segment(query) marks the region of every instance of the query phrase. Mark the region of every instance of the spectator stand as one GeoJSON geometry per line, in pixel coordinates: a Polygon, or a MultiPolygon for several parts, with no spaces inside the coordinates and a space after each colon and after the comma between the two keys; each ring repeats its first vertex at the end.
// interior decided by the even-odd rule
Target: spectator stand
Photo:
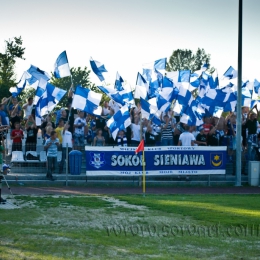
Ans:
{"type": "Polygon", "coordinates": [[[27,170],[30,172],[35,171],[35,167],[36,167],[38,172],[38,168],[45,168],[46,166],[46,161],[43,154],[45,154],[45,158],[46,157],[46,153],[44,150],[43,142],[41,134],[41,132],[39,129],[38,133],[36,147],[36,151],[26,151],[26,143],[25,145],[26,137],[26,130],[24,134],[24,139],[22,139],[22,151],[12,151],[12,141],[10,137],[10,130],[8,133],[6,137],[5,145],[6,147],[6,161],[11,163],[12,166],[16,171],[27,172],[27,170]]]}

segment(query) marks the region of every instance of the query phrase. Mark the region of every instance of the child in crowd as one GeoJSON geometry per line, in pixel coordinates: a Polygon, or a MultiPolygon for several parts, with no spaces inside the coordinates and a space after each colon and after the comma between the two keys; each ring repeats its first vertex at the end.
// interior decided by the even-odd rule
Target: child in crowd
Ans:
{"type": "Polygon", "coordinates": [[[51,132],[51,136],[48,140],[47,138],[44,148],[47,152],[47,171],[46,178],[52,181],[56,179],[52,176],[52,174],[55,170],[57,163],[57,159],[59,143],[59,139],[57,137],[57,133],[54,131],[51,132]]]}
{"type": "Polygon", "coordinates": [[[156,135],[154,134],[152,126],[149,123],[147,126],[147,129],[145,133],[145,142],[146,146],[155,146],[156,142],[156,135]]]}
{"type": "MultiPolygon", "coordinates": [[[[59,172],[59,174],[61,174],[63,170],[64,165],[66,157],[67,148],[68,146],[68,152],[69,154],[72,150],[73,145],[72,142],[72,134],[69,130],[70,126],[71,125],[67,122],[64,126],[62,133],[62,159],[60,163],[59,172]]],[[[69,168],[69,161],[68,163],[68,170],[69,168]]],[[[69,159],[69,156],[68,157],[69,159]]]]}
{"type": "Polygon", "coordinates": [[[125,132],[126,131],[122,130],[118,132],[117,138],[117,142],[118,146],[122,147],[126,147],[127,145],[127,139],[125,133],[125,132]]]}
{"type": "Polygon", "coordinates": [[[46,131],[44,135],[44,145],[46,141],[46,140],[50,138],[52,130],[53,130],[52,125],[51,127],[50,125],[46,127],[46,131]]]}
{"type": "Polygon", "coordinates": [[[13,141],[12,147],[12,151],[22,151],[22,140],[24,137],[23,132],[20,128],[20,124],[21,123],[17,122],[13,125],[15,125],[15,129],[13,130],[12,130],[11,134],[11,138],[13,141]]]}
{"type": "Polygon", "coordinates": [[[61,117],[58,122],[58,125],[55,130],[57,134],[57,138],[58,138],[60,143],[62,143],[62,139],[64,127],[64,121],[61,117]]]}
{"type": "Polygon", "coordinates": [[[38,130],[35,122],[32,115],[29,115],[26,122],[25,128],[27,132],[27,136],[25,144],[26,144],[26,151],[36,151],[37,137],[38,130]]]}
{"type": "Polygon", "coordinates": [[[102,131],[103,130],[99,129],[95,132],[98,134],[94,137],[93,144],[93,146],[105,146],[105,139],[103,135],[102,136],[102,131]]]}

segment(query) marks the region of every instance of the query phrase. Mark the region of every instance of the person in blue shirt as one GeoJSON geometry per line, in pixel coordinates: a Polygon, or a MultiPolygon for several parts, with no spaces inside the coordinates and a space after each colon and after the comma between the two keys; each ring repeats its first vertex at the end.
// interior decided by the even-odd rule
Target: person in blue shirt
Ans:
{"type": "Polygon", "coordinates": [[[11,100],[12,104],[10,104],[8,108],[9,110],[10,116],[11,114],[11,113],[14,107],[17,107],[17,114],[20,118],[22,114],[22,109],[19,103],[18,104],[18,100],[17,97],[12,97],[11,100]]]}
{"type": "Polygon", "coordinates": [[[7,121],[7,115],[4,110],[4,104],[0,104],[0,124],[6,126],[4,125],[9,125],[9,123],[7,121]]]}
{"type": "Polygon", "coordinates": [[[47,138],[44,148],[47,152],[47,173],[46,178],[53,181],[56,179],[52,176],[53,171],[54,172],[57,165],[57,161],[58,149],[59,145],[60,145],[58,137],[57,139],[57,134],[55,130],[51,132],[51,136],[48,140],[47,138]]]}

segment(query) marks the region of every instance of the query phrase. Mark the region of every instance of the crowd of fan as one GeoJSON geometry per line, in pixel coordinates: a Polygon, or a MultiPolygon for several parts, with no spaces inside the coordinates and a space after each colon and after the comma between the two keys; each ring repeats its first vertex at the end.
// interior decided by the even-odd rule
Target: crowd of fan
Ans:
{"type": "MultiPolygon", "coordinates": [[[[0,107],[0,125],[10,127],[10,137],[12,140],[12,151],[22,151],[22,140],[26,131],[25,151],[36,151],[37,135],[40,128],[46,151],[51,148],[46,147],[52,137],[57,140],[57,150],[63,150],[68,146],[69,149],[84,150],[84,145],[103,146],[137,146],[143,137],[146,146],[173,146],[171,145],[191,146],[195,145],[202,146],[228,146],[228,151],[229,159],[232,160],[233,151],[236,149],[236,113],[229,112],[226,116],[216,117],[204,117],[204,124],[199,127],[186,125],[180,122],[180,116],[170,111],[161,115],[161,125],[157,125],[146,119],[141,119],[141,109],[140,104],[130,110],[131,120],[131,125],[123,130],[119,131],[115,140],[106,124],[107,120],[113,116],[120,108],[113,100],[103,102],[101,117],[95,117],[84,112],[71,108],[72,98],[68,98],[69,101],[66,107],[46,116],[40,127],[35,124],[33,98],[28,98],[27,104],[20,104],[16,98],[3,98],[0,107]]],[[[259,134],[260,130],[257,118],[258,112],[255,108],[249,111],[248,107],[242,107],[242,148],[247,152],[249,160],[255,160],[255,155],[259,155],[258,145],[259,134]]]]}

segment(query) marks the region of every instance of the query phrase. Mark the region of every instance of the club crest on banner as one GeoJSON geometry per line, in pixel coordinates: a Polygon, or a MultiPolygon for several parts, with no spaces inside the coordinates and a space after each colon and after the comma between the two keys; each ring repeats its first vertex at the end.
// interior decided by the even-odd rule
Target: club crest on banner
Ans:
{"type": "Polygon", "coordinates": [[[214,167],[218,167],[222,166],[223,162],[223,154],[221,153],[211,153],[210,158],[211,165],[214,167]]]}
{"type": "Polygon", "coordinates": [[[91,157],[90,155],[91,160],[90,161],[90,165],[91,165],[96,168],[98,169],[102,167],[105,163],[104,157],[104,153],[90,153],[91,157]]]}

